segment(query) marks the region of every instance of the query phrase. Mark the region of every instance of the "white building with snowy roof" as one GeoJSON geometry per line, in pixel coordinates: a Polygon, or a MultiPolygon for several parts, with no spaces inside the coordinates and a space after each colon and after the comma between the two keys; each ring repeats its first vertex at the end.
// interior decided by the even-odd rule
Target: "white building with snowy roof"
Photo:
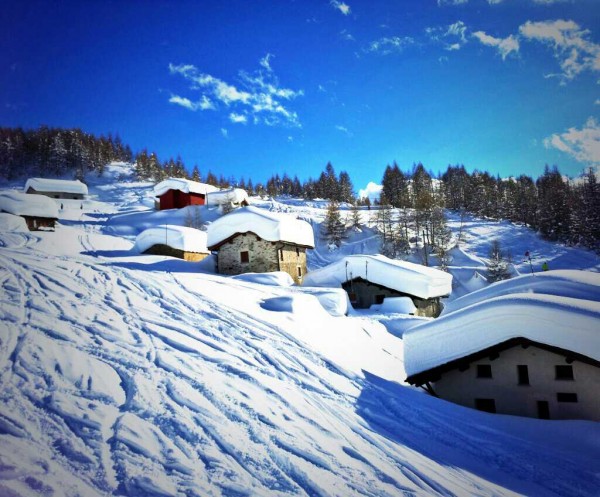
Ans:
{"type": "Polygon", "coordinates": [[[59,179],[39,178],[29,178],[26,182],[24,189],[24,193],[44,195],[56,199],[71,199],[82,200],[88,193],[88,188],[86,184],[78,180],[67,180],[59,179]]]}
{"type": "Polygon", "coordinates": [[[49,228],[53,229],[58,218],[58,208],[56,203],[48,197],[40,195],[31,195],[15,190],[0,192],[0,212],[4,212],[24,218],[28,228],[31,230],[37,230],[45,228],[49,228]]]}
{"type": "Polygon", "coordinates": [[[189,261],[200,261],[207,257],[210,253],[207,247],[207,233],[194,228],[172,225],[160,225],[142,231],[136,238],[134,248],[137,252],[156,255],[163,255],[175,257],[189,261]]]}
{"type": "Polygon", "coordinates": [[[235,210],[211,223],[208,227],[208,249],[217,252],[217,266],[220,274],[240,274],[250,272],[262,272],[285,271],[299,284],[306,274],[306,250],[314,248],[314,235],[311,225],[307,222],[296,218],[290,214],[278,213],[251,206],[247,206],[235,210]]]}
{"type": "MultiPolygon", "coordinates": [[[[547,419],[588,419],[600,421],[600,396],[598,392],[600,381],[600,301],[528,292],[489,297],[444,315],[436,320],[412,328],[403,335],[407,382],[424,388],[432,394],[455,403],[485,411],[547,419]]],[[[600,275],[596,273],[597,286],[600,292],[600,275]]]]}
{"type": "Polygon", "coordinates": [[[343,258],[323,268],[310,272],[302,283],[307,286],[330,287],[343,287],[347,292],[354,308],[368,308],[372,305],[383,303],[386,298],[409,297],[414,303],[416,315],[435,317],[441,312],[440,298],[449,295],[452,290],[452,276],[445,272],[432,268],[404,261],[390,259],[382,255],[352,255],[343,258]]]}

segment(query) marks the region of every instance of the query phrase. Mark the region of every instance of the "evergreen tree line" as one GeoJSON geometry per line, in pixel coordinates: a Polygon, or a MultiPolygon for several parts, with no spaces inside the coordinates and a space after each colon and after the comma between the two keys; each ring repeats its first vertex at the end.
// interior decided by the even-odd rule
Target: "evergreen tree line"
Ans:
{"type": "Polygon", "coordinates": [[[100,174],[108,162],[115,161],[131,162],[133,157],[130,147],[122,142],[118,135],[114,137],[110,135],[97,137],[78,129],[51,128],[47,126],[42,126],[34,130],[25,130],[21,128],[0,128],[0,178],[13,179],[28,175],[40,175],[49,174],[58,176],[72,172],[76,178],[82,179],[85,171],[95,171],[100,174]]]}

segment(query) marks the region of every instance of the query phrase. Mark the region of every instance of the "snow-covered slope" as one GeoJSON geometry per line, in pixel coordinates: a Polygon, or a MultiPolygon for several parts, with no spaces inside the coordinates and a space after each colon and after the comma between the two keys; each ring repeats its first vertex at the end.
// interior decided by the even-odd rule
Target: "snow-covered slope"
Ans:
{"type": "MultiPolygon", "coordinates": [[[[542,495],[596,495],[599,485],[600,426],[589,422],[555,422],[490,415],[440,401],[404,384],[403,343],[379,323],[364,316],[338,318],[325,312],[317,297],[267,278],[228,278],[205,272],[206,265],[156,256],[139,256],[130,250],[136,235],[145,227],[166,222],[152,211],[152,185],[132,182],[127,167],[108,167],[105,177],[89,181],[90,196],[80,209],[62,213],[56,232],[0,232],[0,495],[257,496],[542,495]]],[[[286,206],[318,227],[323,210],[303,202],[286,206]]],[[[363,239],[351,239],[341,252],[371,245],[368,227],[363,239]]]]}

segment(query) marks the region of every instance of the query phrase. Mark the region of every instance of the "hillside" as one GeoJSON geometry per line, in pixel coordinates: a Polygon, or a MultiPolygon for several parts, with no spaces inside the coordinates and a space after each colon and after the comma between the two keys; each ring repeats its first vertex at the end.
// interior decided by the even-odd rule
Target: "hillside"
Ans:
{"type": "MultiPolygon", "coordinates": [[[[135,235],[145,228],[162,224],[183,224],[185,213],[154,212],[150,183],[133,182],[130,168],[113,164],[100,178],[88,177],[91,197],[83,202],[66,200],[56,232],[26,232],[1,220],[0,253],[2,295],[0,309],[0,495],[257,496],[540,495],[596,495],[599,487],[600,424],[582,421],[554,422],[486,414],[441,401],[404,384],[403,340],[397,336],[424,319],[359,312],[342,318],[327,313],[314,295],[285,285],[259,283],[260,277],[234,278],[214,275],[211,258],[197,264],[159,256],[141,256],[132,250],[135,235]]],[[[475,273],[483,274],[490,240],[498,237],[515,256],[530,250],[536,272],[546,259],[552,268],[600,271],[600,261],[593,253],[548,243],[524,227],[472,218],[465,223],[466,239],[454,253],[450,269],[456,280],[457,298],[480,284],[473,281],[475,273]]],[[[368,226],[351,234],[338,251],[330,251],[321,239],[309,259],[309,268],[321,267],[345,254],[377,253],[378,241],[374,228],[368,226]]],[[[323,203],[281,199],[255,202],[263,208],[296,212],[317,230],[324,216],[323,203]]],[[[530,264],[515,257],[514,273],[528,274],[530,264]]],[[[210,222],[220,215],[215,208],[203,210],[203,221],[210,222]]],[[[577,291],[565,287],[565,297],[577,291]]]]}

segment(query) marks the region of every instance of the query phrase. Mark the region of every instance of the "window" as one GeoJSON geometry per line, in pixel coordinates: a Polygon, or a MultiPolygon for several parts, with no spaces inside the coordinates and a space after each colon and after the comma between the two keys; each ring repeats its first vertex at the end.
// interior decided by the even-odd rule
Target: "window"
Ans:
{"type": "Polygon", "coordinates": [[[249,252],[247,251],[241,251],[240,253],[240,257],[241,263],[248,263],[249,261],[249,252]]]}
{"type": "Polygon", "coordinates": [[[302,269],[299,265],[297,268],[297,274],[300,279],[302,276],[302,269]]]}
{"type": "Polygon", "coordinates": [[[537,401],[537,405],[538,417],[540,419],[550,419],[549,402],[547,401],[537,401]]]}
{"type": "Polygon", "coordinates": [[[279,249],[279,253],[280,261],[283,261],[284,260],[284,256],[283,249],[279,249]]]}
{"type": "Polygon", "coordinates": [[[496,411],[495,400],[493,399],[481,398],[476,398],[475,401],[475,406],[477,410],[493,413],[497,412],[496,411]]]}
{"type": "Polygon", "coordinates": [[[298,247],[296,247],[296,254],[298,258],[300,255],[300,251],[298,247]]]}
{"type": "Polygon", "coordinates": [[[477,365],[477,378],[492,378],[492,372],[491,365],[477,365]]]}
{"type": "Polygon", "coordinates": [[[574,403],[578,402],[578,398],[576,393],[557,393],[557,401],[560,402],[567,402],[574,403]]]}
{"type": "Polygon", "coordinates": [[[518,384],[521,385],[530,385],[528,371],[528,366],[526,365],[518,365],[517,367],[518,379],[518,384]]]}
{"type": "Polygon", "coordinates": [[[573,370],[572,366],[568,365],[556,365],[555,368],[556,375],[555,378],[557,380],[574,380],[573,370]]]}

